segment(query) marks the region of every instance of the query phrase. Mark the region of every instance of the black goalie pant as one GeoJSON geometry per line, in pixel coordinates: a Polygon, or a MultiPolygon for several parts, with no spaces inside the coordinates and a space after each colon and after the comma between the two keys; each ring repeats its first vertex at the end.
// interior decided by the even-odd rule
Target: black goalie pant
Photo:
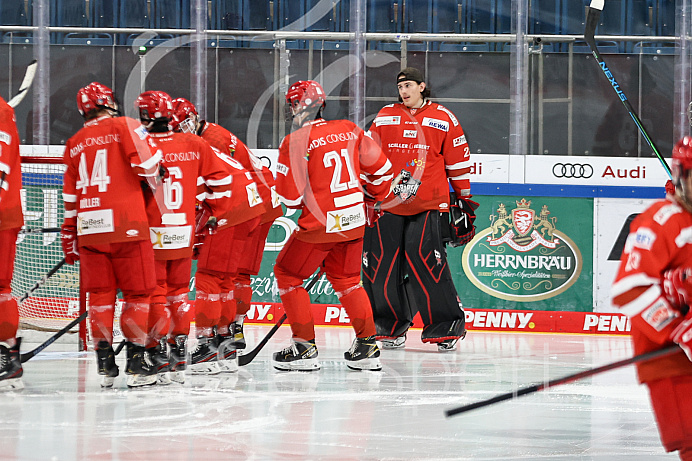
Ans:
{"type": "Polygon", "coordinates": [[[439,342],[446,339],[462,337],[465,331],[464,313],[455,288],[447,262],[441,227],[448,222],[448,214],[435,211],[430,211],[411,216],[402,216],[386,213],[377,221],[375,227],[365,229],[363,253],[363,283],[371,302],[378,338],[390,338],[400,336],[405,333],[412,323],[413,316],[418,311],[425,326],[422,335],[423,342],[439,342]]]}

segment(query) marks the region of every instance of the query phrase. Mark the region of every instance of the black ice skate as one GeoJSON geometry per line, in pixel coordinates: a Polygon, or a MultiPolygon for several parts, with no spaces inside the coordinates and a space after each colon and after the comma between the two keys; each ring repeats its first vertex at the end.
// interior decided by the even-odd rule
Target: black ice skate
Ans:
{"type": "Polygon", "coordinates": [[[244,336],[243,330],[244,316],[243,316],[238,320],[230,324],[230,330],[233,335],[234,343],[236,350],[242,350],[246,348],[246,342],[244,336]]]}
{"type": "Polygon", "coordinates": [[[119,368],[116,364],[114,351],[111,344],[104,340],[102,340],[96,345],[95,350],[97,358],[98,374],[103,376],[101,383],[101,387],[108,388],[112,387],[115,379],[119,374],[119,368]]]}
{"type": "Polygon", "coordinates": [[[147,386],[156,384],[157,380],[157,371],[155,366],[150,357],[148,352],[145,347],[128,342],[127,345],[127,359],[126,374],[128,374],[127,382],[127,386],[131,388],[136,387],[147,386]]]}
{"type": "Polygon", "coordinates": [[[300,341],[293,339],[291,345],[284,349],[273,354],[273,364],[274,368],[284,371],[315,371],[321,369],[317,359],[318,353],[314,339],[306,342],[300,341]]]}
{"type": "Polygon", "coordinates": [[[216,335],[215,340],[217,345],[218,361],[220,371],[224,373],[232,373],[238,371],[237,355],[234,337],[231,333],[228,335],[216,335]]]}
{"type": "Polygon", "coordinates": [[[189,338],[185,335],[179,335],[174,338],[174,343],[169,344],[170,350],[170,355],[169,359],[170,369],[169,376],[172,381],[182,384],[185,382],[185,371],[187,367],[187,340],[189,338]]]}
{"type": "Polygon", "coordinates": [[[21,378],[23,374],[23,370],[20,357],[19,350],[21,338],[16,338],[16,342],[13,347],[9,347],[4,343],[0,343],[0,390],[17,390],[24,388],[21,378]]]}
{"type": "Polygon", "coordinates": [[[162,337],[156,346],[145,349],[155,368],[157,373],[157,384],[166,385],[171,384],[171,379],[169,376],[170,365],[168,351],[168,346],[166,338],[162,337]]]}
{"type": "Polygon", "coordinates": [[[453,338],[444,340],[438,343],[438,352],[445,352],[452,351],[456,350],[456,346],[459,340],[463,340],[466,336],[467,330],[464,330],[460,338],[453,338]]]}
{"type": "Polygon", "coordinates": [[[382,368],[379,358],[380,352],[374,335],[363,338],[355,338],[350,350],[344,353],[344,357],[348,368],[355,370],[361,370],[380,371],[382,368]]]}
{"type": "Polygon", "coordinates": [[[221,372],[218,362],[218,352],[216,346],[214,337],[197,337],[197,347],[192,351],[191,364],[189,368],[192,374],[197,374],[214,375],[221,372]]]}
{"type": "Polygon", "coordinates": [[[383,349],[396,349],[405,348],[406,334],[405,332],[404,334],[398,337],[385,339],[380,340],[383,349]]]}

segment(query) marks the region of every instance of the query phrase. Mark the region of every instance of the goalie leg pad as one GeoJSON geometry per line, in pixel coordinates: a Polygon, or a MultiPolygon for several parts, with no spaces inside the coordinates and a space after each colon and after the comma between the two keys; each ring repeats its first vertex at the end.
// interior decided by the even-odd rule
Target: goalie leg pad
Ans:
{"type": "Polygon", "coordinates": [[[422,342],[427,343],[440,343],[444,341],[464,338],[466,333],[465,326],[465,321],[463,318],[455,320],[437,323],[425,326],[422,333],[421,338],[422,342]]]}

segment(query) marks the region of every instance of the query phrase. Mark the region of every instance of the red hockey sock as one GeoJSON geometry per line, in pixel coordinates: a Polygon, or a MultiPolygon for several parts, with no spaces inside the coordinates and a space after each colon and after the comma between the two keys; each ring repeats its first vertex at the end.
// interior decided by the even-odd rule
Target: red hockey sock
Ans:
{"type": "Polygon", "coordinates": [[[197,337],[201,336],[210,337],[212,334],[212,328],[218,325],[220,318],[221,306],[219,294],[208,294],[197,290],[195,304],[195,317],[196,321],[197,337]]]}
{"type": "MultiPolygon", "coordinates": [[[[234,291],[234,297],[236,301],[236,315],[246,315],[250,309],[252,296],[253,292],[250,283],[250,276],[247,274],[247,283],[244,279],[239,281],[236,277],[236,285],[234,291]]],[[[242,273],[239,277],[243,277],[242,273]]]]}
{"type": "Polygon", "coordinates": [[[155,302],[150,304],[148,318],[148,335],[146,347],[154,347],[162,337],[167,335],[170,325],[170,317],[171,315],[169,311],[163,303],[155,302]]]}
{"type": "Polygon", "coordinates": [[[180,295],[168,297],[168,308],[171,314],[171,324],[169,329],[171,338],[180,335],[189,335],[190,328],[190,324],[194,317],[194,313],[185,293],[180,295]]]}
{"type": "Polygon", "coordinates": [[[19,320],[18,306],[16,300],[12,297],[11,293],[2,293],[0,296],[0,341],[5,341],[16,337],[19,320]]]}
{"type": "Polygon", "coordinates": [[[374,324],[371,306],[367,295],[364,288],[360,287],[339,298],[341,303],[348,315],[357,337],[361,338],[371,336],[376,334],[376,329],[374,324]]]}
{"type": "Polygon", "coordinates": [[[121,315],[120,325],[124,336],[127,340],[137,345],[145,345],[147,339],[149,310],[149,303],[147,298],[147,302],[126,301],[121,315]]]}
{"type": "Polygon", "coordinates": [[[310,297],[307,291],[301,286],[281,295],[282,303],[293,333],[293,338],[303,341],[307,341],[315,339],[314,323],[311,311],[311,306],[310,297]]]}

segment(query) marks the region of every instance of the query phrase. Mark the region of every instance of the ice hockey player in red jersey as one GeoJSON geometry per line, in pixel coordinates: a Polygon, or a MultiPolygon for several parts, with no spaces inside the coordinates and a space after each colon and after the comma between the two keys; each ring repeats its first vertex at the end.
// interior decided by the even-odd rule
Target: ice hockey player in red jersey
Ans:
{"type": "Polygon", "coordinates": [[[196,207],[198,200],[206,205],[212,214],[223,214],[229,206],[232,176],[227,164],[218,157],[209,144],[199,137],[192,134],[172,132],[169,124],[173,116],[173,101],[167,93],[156,91],[148,91],[141,94],[135,102],[140,120],[162,152],[162,162],[167,172],[162,187],[167,213],[162,215],[152,195],[147,193],[147,209],[150,226],[150,235],[155,257],[157,286],[150,305],[147,349],[158,371],[158,384],[167,384],[173,381],[183,383],[186,366],[187,342],[191,321],[194,315],[188,300],[189,284],[191,273],[196,207]]]}
{"type": "Polygon", "coordinates": [[[666,451],[679,451],[680,459],[692,461],[692,315],[690,309],[692,295],[692,137],[684,137],[674,146],[672,161],[672,181],[675,187],[674,193],[655,203],[633,220],[621,259],[620,266],[612,290],[613,301],[630,319],[635,354],[642,354],[678,343],[680,351],[671,355],[637,364],[639,382],[647,385],[663,445],[666,451]]]}
{"type": "Polygon", "coordinates": [[[465,315],[447,263],[445,243],[448,239],[454,244],[465,244],[473,238],[476,203],[470,200],[470,153],[464,132],[456,116],[445,107],[429,100],[430,92],[419,69],[406,68],[397,74],[396,82],[401,103],[387,105],[380,110],[370,128],[373,139],[381,143],[382,148],[392,164],[396,176],[392,192],[381,205],[384,215],[364,233],[363,282],[372,304],[378,339],[382,340],[383,348],[403,347],[407,331],[416,312],[420,313],[424,326],[421,338],[423,342],[437,344],[440,351],[454,350],[459,339],[465,336],[465,315]],[[456,197],[450,205],[450,184],[456,197]],[[450,226],[450,211],[453,219],[450,226]]]}
{"type": "Polygon", "coordinates": [[[195,105],[183,98],[178,98],[173,101],[179,131],[199,134],[222,152],[237,160],[251,175],[258,188],[264,209],[259,226],[252,231],[241,255],[236,276],[223,281],[221,296],[222,310],[220,330],[225,335],[232,335],[235,347],[239,350],[246,348],[243,330],[243,322],[249,309],[252,295],[251,276],[259,273],[262,257],[267,236],[274,220],[283,214],[276,190],[274,178],[271,172],[250,150],[246,145],[230,132],[219,125],[199,119],[195,105]]]}
{"type": "MultiPolygon", "coordinates": [[[[205,122],[202,126],[196,127],[195,133],[211,144],[219,157],[229,165],[233,175],[230,210],[216,217],[213,232],[205,238],[199,252],[195,279],[196,293],[196,322],[198,346],[193,352],[191,371],[195,373],[212,374],[237,371],[236,346],[231,325],[235,315],[230,313],[230,305],[227,301],[229,290],[239,270],[239,265],[265,210],[264,201],[250,171],[244,168],[242,164],[231,156],[230,145],[233,135],[218,125],[205,122]]],[[[189,132],[187,117],[183,119],[182,115],[173,122],[176,130],[184,129],[189,132]]],[[[174,107],[178,109],[180,101],[176,100],[174,107]]]]}
{"type": "Polygon", "coordinates": [[[276,259],[274,271],[282,302],[292,330],[291,346],[273,354],[273,364],[276,369],[309,371],[320,369],[309,294],[301,284],[321,266],[350,319],[356,335],[352,348],[344,354],[348,368],[359,370],[381,370],[380,352],[375,339],[375,327],[367,295],[361,284],[360,265],[366,216],[364,204],[364,189],[372,201],[381,201],[389,191],[392,175],[391,164],[374,141],[352,122],[344,120],[327,121],[321,117],[327,99],[323,89],[316,81],[297,81],[289,89],[285,97],[293,118],[294,132],[285,137],[280,146],[277,168],[277,191],[286,207],[302,210],[297,227],[276,259]]]}
{"type": "Polygon", "coordinates": [[[156,384],[156,371],[146,356],[145,347],[150,298],[155,287],[154,253],[149,237],[149,228],[143,189],[148,187],[157,189],[156,196],[161,198],[160,154],[139,121],[126,117],[117,117],[118,108],[111,89],[94,81],[77,92],[77,107],[85,119],[84,127],[67,141],[64,155],[65,171],[63,189],[65,212],[61,235],[63,249],[67,263],[81,262],[81,286],[88,294],[90,326],[98,362],[98,373],[104,376],[102,386],[110,387],[119,372],[112,347],[114,313],[117,288],[122,291],[124,302],[119,324],[127,341],[127,382],[129,387],[156,384]]]}
{"type": "Polygon", "coordinates": [[[18,304],[11,294],[11,283],[13,275],[17,236],[24,223],[20,195],[22,184],[21,167],[19,147],[20,142],[16,124],[14,110],[0,97],[0,389],[19,389],[23,387],[21,379],[23,371],[19,353],[21,338],[16,337],[19,320],[18,304]]]}

